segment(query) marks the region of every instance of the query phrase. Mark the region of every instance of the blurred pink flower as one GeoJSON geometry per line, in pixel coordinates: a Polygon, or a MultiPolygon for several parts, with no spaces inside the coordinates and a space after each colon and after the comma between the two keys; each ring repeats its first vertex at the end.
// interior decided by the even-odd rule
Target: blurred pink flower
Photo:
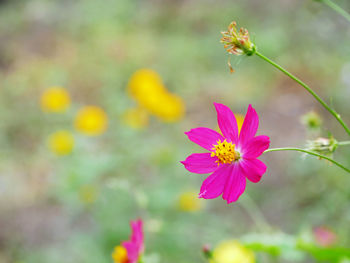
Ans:
{"type": "Polygon", "coordinates": [[[193,129],[185,133],[190,140],[209,151],[209,153],[196,153],[189,156],[186,160],[181,162],[189,172],[201,174],[212,173],[203,181],[198,198],[211,199],[216,198],[222,194],[222,198],[229,203],[237,201],[240,196],[244,191],[246,186],[246,178],[255,183],[259,182],[262,176],[266,171],[267,167],[263,162],[257,159],[269,146],[270,140],[268,136],[263,135],[255,136],[259,125],[259,119],[255,110],[249,105],[240,133],[238,131],[236,119],[232,111],[226,106],[222,104],[214,103],[217,113],[218,125],[222,133],[222,135],[214,130],[202,127],[193,129]]]}
{"type": "Polygon", "coordinates": [[[116,246],[112,255],[113,258],[115,263],[137,263],[142,255],[144,251],[144,243],[143,228],[143,224],[142,220],[138,220],[134,221],[130,221],[132,232],[130,240],[122,242],[121,246],[116,246]]]}
{"type": "Polygon", "coordinates": [[[313,229],[313,233],[315,240],[317,244],[323,247],[328,247],[333,245],[336,243],[337,237],[335,233],[330,229],[329,228],[324,226],[320,226],[313,229]]]}

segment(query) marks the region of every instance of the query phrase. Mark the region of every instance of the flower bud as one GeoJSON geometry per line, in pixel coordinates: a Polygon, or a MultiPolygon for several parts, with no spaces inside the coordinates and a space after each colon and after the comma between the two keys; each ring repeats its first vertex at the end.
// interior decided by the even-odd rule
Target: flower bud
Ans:
{"type": "Polygon", "coordinates": [[[302,116],[301,119],[302,123],[305,125],[308,130],[318,130],[320,127],[321,129],[322,121],[323,123],[321,116],[317,113],[314,111],[310,111],[302,116]]]}
{"type": "Polygon", "coordinates": [[[206,245],[203,245],[202,249],[203,255],[204,253],[205,258],[210,259],[212,258],[212,254],[211,247],[209,244],[204,244],[206,245]]]}
{"type": "Polygon", "coordinates": [[[331,156],[335,151],[338,146],[338,144],[337,140],[333,137],[327,138],[320,137],[315,140],[307,142],[307,146],[308,150],[313,151],[326,156],[331,156]]]}
{"type": "Polygon", "coordinates": [[[249,34],[248,30],[244,28],[240,28],[239,32],[238,30],[237,32],[237,26],[236,22],[232,22],[228,27],[228,31],[220,32],[223,36],[221,39],[221,43],[223,43],[225,48],[229,54],[240,55],[241,55],[245,54],[249,56],[253,55],[256,51],[256,47],[255,46],[250,40],[249,34]]]}

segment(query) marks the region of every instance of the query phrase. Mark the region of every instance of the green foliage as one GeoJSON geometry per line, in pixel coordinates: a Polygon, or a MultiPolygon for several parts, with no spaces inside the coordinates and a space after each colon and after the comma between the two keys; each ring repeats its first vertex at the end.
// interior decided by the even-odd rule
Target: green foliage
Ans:
{"type": "MultiPolygon", "coordinates": [[[[296,155],[277,155],[264,157],[269,169],[259,184],[247,183],[247,192],[268,223],[286,233],[298,233],[301,228],[311,229],[315,226],[326,225],[333,229],[338,238],[334,248],[320,248],[312,242],[300,243],[296,236],[283,234],[246,234],[259,232],[270,233],[271,228],[254,215],[244,201],[228,205],[220,199],[205,201],[204,209],[192,213],[180,211],[178,207],[179,196],[186,191],[198,192],[204,176],[187,173],[179,162],[199,148],[188,142],[183,132],[197,126],[217,127],[212,101],[225,103],[242,115],[250,102],[259,110],[262,133],[271,135],[273,144],[289,145],[303,143],[304,131],[299,122],[299,117],[313,106],[304,93],[293,84],[254,57],[231,60],[236,72],[230,75],[225,52],[219,41],[220,33],[233,18],[250,29],[253,42],[268,55],[289,66],[326,96],[332,94],[338,112],[349,112],[346,63],[350,60],[347,28],[326,16],[316,3],[301,4],[297,1],[278,1],[268,5],[260,0],[218,1],[205,0],[175,1],[106,0],[56,1],[43,0],[17,1],[0,2],[0,262],[51,263],[109,263],[113,248],[130,235],[129,220],[140,217],[145,220],[146,252],[145,263],[181,263],[202,262],[201,247],[208,243],[214,246],[224,239],[240,239],[257,253],[258,262],[314,262],[311,256],[317,260],[345,263],[350,243],[349,176],[324,162],[316,159],[303,159],[296,155]],[[136,130],[125,125],[121,117],[127,109],[135,107],[136,103],[126,92],[130,76],[139,68],[152,68],[160,74],[167,89],[183,98],[187,109],[184,120],[174,123],[165,123],[153,117],[144,129],[136,130]],[[86,137],[74,129],[73,121],[78,110],[85,105],[97,105],[105,110],[109,119],[107,133],[96,137],[86,137]],[[71,94],[72,106],[63,114],[50,114],[40,111],[40,96],[45,89],[55,85],[63,86],[71,94]],[[69,130],[76,140],[73,152],[66,156],[57,156],[47,148],[47,136],[59,129],[69,130]]],[[[323,125],[333,128],[336,139],[344,135],[325,113],[323,125]]],[[[349,149],[339,147],[336,153],[342,150],[344,163],[350,166],[349,149]]],[[[349,115],[343,118],[349,123],[349,115]]]]}

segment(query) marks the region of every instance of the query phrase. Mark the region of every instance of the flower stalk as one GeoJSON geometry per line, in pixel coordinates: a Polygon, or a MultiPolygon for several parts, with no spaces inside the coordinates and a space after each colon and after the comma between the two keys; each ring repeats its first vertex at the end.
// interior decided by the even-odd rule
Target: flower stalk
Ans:
{"type": "Polygon", "coordinates": [[[342,16],[348,21],[350,22],[350,14],[338,5],[332,1],[330,0],[316,0],[325,4],[336,12],[342,16]]]}
{"type": "Polygon", "coordinates": [[[255,53],[256,55],[275,67],[295,81],[303,87],[321,104],[329,113],[333,115],[342,126],[346,132],[350,135],[350,131],[349,127],[345,124],[340,115],[333,109],[321,98],[306,84],[298,78],[289,72],[281,66],[268,58],[259,52],[257,50],[255,53]]]}
{"type": "Polygon", "coordinates": [[[338,146],[341,146],[350,145],[350,141],[345,141],[341,142],[338,142],[338,146]]]}
{"type": "Polygon", "coordinates": [[[350,173],[350,169],[347,168],[341,164],[334,160],[326,156],[319,154],[315,152],[303,149],[297,148],[287,147],[285,148],[272,148],[264,151],[264,153],[272,152],[277,151],[297,151],[305,153],[311,155],[319,157],[320,159],[324,159],[331,162],[332,163],[343,169],[345,171],[349,173],[350,173]]]}

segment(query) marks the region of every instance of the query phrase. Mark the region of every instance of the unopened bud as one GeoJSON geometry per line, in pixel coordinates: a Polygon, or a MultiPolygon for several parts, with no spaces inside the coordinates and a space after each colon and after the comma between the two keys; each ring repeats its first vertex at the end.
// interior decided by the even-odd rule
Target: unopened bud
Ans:
{"type": "Polygon", "coordinates": [[[212,258],[212,254],[211,247],[209,244],[204,244],[206,245],[203,245],[202,249],[203,255],[204,253],[205,258],[210,259],[212,258]]]}

